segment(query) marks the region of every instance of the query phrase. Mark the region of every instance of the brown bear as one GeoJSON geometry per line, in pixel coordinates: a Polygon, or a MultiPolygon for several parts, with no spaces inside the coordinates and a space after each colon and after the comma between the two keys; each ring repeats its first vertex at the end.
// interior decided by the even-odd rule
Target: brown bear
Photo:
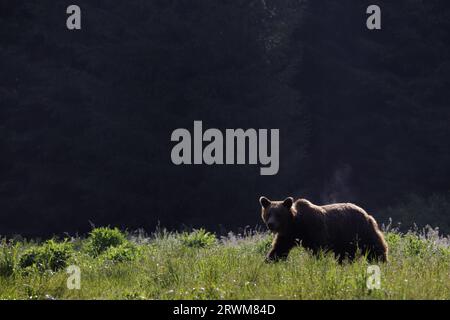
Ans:
{"type": "Polygon", "coordinates": [[[271,201],[265,197],[261,197],[260,202],[262,209],[262,218],[267,226],[275,235],[272,247],[266,258],[269,261],[277,260],[288,256],[289,252],[294,246],[299,244],[316,254],[321,251],[332,251],[341,263],[346,257],[350,260],[354,259],[358,249],[367,256],[370,261],[387,261],[388,248],[385,240],[374,218],[365,212],[362,208],[350,203],[338,203],[321,206],[315,205],[304,199],[300,199],[294,202],[293,198],[289,197],[282,201],[271,201]]]}

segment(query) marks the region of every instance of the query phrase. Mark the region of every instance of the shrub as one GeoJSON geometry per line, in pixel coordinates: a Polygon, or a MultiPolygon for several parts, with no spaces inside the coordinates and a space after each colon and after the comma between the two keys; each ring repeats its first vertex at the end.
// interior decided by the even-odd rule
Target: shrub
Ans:
{"type": "Polygon", "coordinates": [[[271,234],[259,240],[256,244],[256,251],[260,254],[267,254],[270,249],[272,245],[273,239],[273,235],[271,234]]]}
{"type": "Polygon", "coordinates": [[[100,228],[96,228],[91,231],[89,235],[88,250],[89,253],[94,256],[98,256],[107,250],[112,247],[117,247],[128,242],[125,236],[119,229],[115,228],[113,229],[105,227],[100,228]]]}
{"type": "Polygon", "coordinates": [[[102,255],[105,260],[115,262],[126,262],[135,260],[140,254],[140,252],[139,248],[135,245],[131,243],[126,243],[115,247],[113,246],[107,249],[102,255]]]}
{"type": "Polygon", "coordinates": [[[409,233],[404,236],[405,244],[405,252],[407,255],[414,256],[423,255],[430,251],[431,247],[431,243],[429,241],[421,239],[416,235],[411,233],[409,233]]]}
{"type": "Polygon", "coordinates": [[[386,242],[388,243],[389,248],[396,247],[401,243],[402,238],[401,234],[394,232],[388,232],[384,234],[386,242]]]}
{"type": "Polygon", "coordinates": [[[1,244],[0,245],[0,276],[5,277],[9,277],[13,275],[15,271],[17,263],[17,245],[14,245],[3,240],[1,244]]]}
{"type": "Polygon", "coordinates": [[[200,230],[194,230],[193,232],[189,233],[186,232],[181,234],[180,239],[183,245],[190,247],[197,248],[203,248],[208,247],[215,244],[216,242],[216,238],[214,234],[208,232],[203,229],[198,229],[200,230]]]}
{"type": "Polygon", "coordinates": [[[36,267],[38,270],[43,271],[47,270],[56,271],[60,270],[64,268],[68,265],[68,261],[72,256],[73,250],[70,244],[66,242],[59,243],[53,240],[50,240],[45,242],[42,246],[33,247],[25,251],[20,258],[19,262],[19,266],[24,269],[31,267],[36,267]]]}

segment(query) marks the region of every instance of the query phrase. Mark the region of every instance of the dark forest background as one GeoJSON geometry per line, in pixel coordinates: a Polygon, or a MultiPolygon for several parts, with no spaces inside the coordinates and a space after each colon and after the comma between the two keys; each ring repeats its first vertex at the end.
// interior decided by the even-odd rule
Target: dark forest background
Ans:
{"type": "Polygon", "coordinates": [[[365,208],[382,224],[390,218],[406,227],[429,224],[450,234],[450,2],[441,0],[356,1],[242,0],[130,0],[24,1],[2,0],[0,4],[0,234],[37,236],[88,231],[93,224],[152,231],[158,223],[166,228],[201,227],[221,232],[260,224],[258,197],[263,194],[275,200],[290,196],[307,198],[318,204],[337,201],[351,201],[365,208]],[[280,128],[280,170],[277,176],[259,176],[259,166],[174,166],[170,159],[172,131],[179,127],[192,130],[193,120],[202,120],[205,128],[280,128]],[[82,31],[66,30],[66,7],[75,3],[82,8],[82,31]],[[382,8],[382,30],[370,31],[366,28],[366,7],[376,3],[382,8]]]}

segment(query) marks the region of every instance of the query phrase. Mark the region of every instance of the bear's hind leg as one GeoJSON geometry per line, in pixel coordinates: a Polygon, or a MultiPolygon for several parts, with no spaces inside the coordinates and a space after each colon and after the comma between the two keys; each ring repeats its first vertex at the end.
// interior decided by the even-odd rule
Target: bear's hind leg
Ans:
{"type": "Polygon", "coordinates": [[[384,247],[380,247],[376,246],[369,249],[368,254],[368,260],[371,262],[387,262],[387,249],[384,247]]]}

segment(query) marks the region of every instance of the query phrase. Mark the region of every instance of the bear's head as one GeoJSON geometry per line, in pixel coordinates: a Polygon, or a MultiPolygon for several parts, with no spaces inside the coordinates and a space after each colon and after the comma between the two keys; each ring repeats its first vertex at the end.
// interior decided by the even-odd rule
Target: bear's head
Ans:
{"type": "Polygon", "coordinates": [[[286,234],[293,225],[294,215],[292,211],[293,199],[292,197],[288,197],[283,201],[271,201],[267,198],[263,196],[259,199],[262,209],[262,218],[264,222],[267,226],[269,230],[275,233],[286,234]]]}

